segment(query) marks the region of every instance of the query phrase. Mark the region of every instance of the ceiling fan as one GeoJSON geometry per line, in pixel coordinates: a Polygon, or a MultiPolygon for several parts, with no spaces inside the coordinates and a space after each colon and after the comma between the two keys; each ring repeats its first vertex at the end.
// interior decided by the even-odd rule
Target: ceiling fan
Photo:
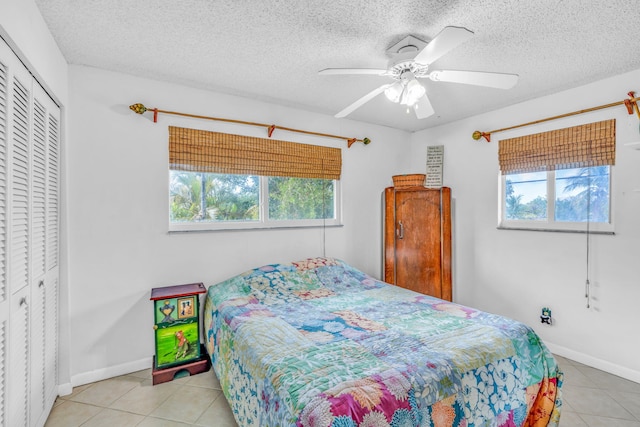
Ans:
{"type": "Polygon", "coordinates": [[[335,115],[338,118],[346,116],[375,97],[384,92],[386,97],[393,102],[399,103],[413,109],[418,119],[426,118],[434,114],[434,110],[427,96],[425,87],[417,79],[427,78],[435,82],[450,82],[504,89],[512,88],[517,82],[519,75],[513,74],[473,71],[439,70],[429,71],[430,65],[451,50],[473,37],[473,32],[465,28],[449,26],[444,28],[434,39],[427,43],[412,36],[408,36],[388,49],[387,53],[391,56],[387,69],[353,68],[329,68],[321,70],[318,74],[333,75],[354,75],[359,74],[385,76],[389,77],[394,81],[381,86],[368,93],[335,115]]]}

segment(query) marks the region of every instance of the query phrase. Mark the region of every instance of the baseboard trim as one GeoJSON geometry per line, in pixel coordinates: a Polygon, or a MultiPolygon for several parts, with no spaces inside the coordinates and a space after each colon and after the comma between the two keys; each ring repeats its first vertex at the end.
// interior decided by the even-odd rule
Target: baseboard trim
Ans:
{"type": "Polygon", "coordinates": [[[545,344],[552,353],[559,355],[583,364],[612,374],[637,383],[640,383],[640,372],[626,367],[622,366],[564,347],[545,341],[545,344]]]}
{"type": "Polygon", "coordinates": [[[58,385],[58,396],[66,396],[72,394],[73,388],[72,384],[70,383],[64,383],[66,384],[62,384],[58,385]]]}
{"type": "Polygon", "coordinates": [[[153,359],[151,356],[143,359],[101,369],[78,374],[72,375],[71,380],[71,386],[74,387],[107,379],[150,368],[152,367],[153,359]]]}

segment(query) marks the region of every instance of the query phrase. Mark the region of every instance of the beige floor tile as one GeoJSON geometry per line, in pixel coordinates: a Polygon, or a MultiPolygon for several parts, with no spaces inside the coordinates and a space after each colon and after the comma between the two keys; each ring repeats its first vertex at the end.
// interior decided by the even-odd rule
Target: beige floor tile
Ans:
{"type": "Polygon", "coordinates": [[[174,377],[174,379],[168,382],[175,384],[182,385],[186,385],[189,381],[191,378],[191,376],[187,375],[183,375],[185,376],[174,377]]]}
{"type": "Polygon", "coordinates": [[[564,396],[561,396],[562,402],[561,412],[563,415],[565,411],[568,412],[577,412],[570,404],[565,398],[564,396]]]}
{"type": "Polygon", "coordinates": [[[78,427],[101,411],[102,408],[91,405],[69,401],[64,401],[59,405],[55,406],[51,412],[45,424],[45,427],[78,427]]]}
{"type": "MultiPolygon", "coordinates": [[[[598,416],[594,415],[588,415],[580,414],[581,418],[584,419],[588,427],[640,427],[640,421],[629,420],[607,417],[598,416]]],[[[560,427],[564,427],[562,424],[560,427]]]]}
{"type": "Polygon", "coordinates": [[[599,389],[565,385],[562,391],[562,397],[574,410],[580,414],[584,414],[631,420],[636,420],[629,412],[606,393],[606,391],[599,389]]]}
{"type": "Polygon", "coordinates": [[[109,407],[111,408],[130,412],[143,415],[148,415],[157,408],[180,388],[181,386],[172,382],[164,383],[153,386],[151,379],[144,381],[130,390],[114,402],[109,407]]]}
{"type": "Polygon", "coordinates": [[[554,357],[556,361],[561,368],[565,366],[573,364],[572,363],[572,361],[563,357],[558,355],[554,355],[554,357]]]}
{"type": "Polygon", "coordinates": [[[564,410],[565,409],[563,406],[563,410],[560,418],[560,422],[559,427],[589,427],[580,417],[577,413],[573,412],[569,412],[564,410]]]}
{"type": "Polygon", "coordinates": [[[133,414],[128,412],[119,411],[106,408],[82,425],[82,427],[133,427],[138,425],[144,418],[142,415],[133,414]]]}
{"type": "Polygon", "coordinates": [[[164,419],[151,417],[147,417],[136,427],[192,427],[192,424],[183,423],[164,419]]]}
{"type": "Polygon", "coordinates": [[[76,402],[91,404],[98,406],[107,407],[115,401],[133,388],[140,385],[143,380],[139,378],[135,378],[126,376],[122,376],[95,383],[81,392],[69,399],[76,402]]]}
{"type": "Polygon", "coordinates": [[[640,420],[640,394],[634,393],[630,393],[622,391],[613,391],[607,390],[607,393],[615,400],[622,405],[622,406],[639,420],[640,420]]]}
{"type": "Polygon", "coordinates": [[[170,397],[159,407],[152,412],[150,416],[188,423],[194,423],[218,396],[222,391],[186,385],[179,389],[174,395],[170,397]]]}
{"type": "Polygon", "coordinates": [[[640,384],[602,371],[591,367],[578,367],[578,369],[590,379],[600,388],[608,390],[612,390],[636,393],[640,394],[640,384]]]}
{"type": "Polygon", "coordinates": [[[188,385],[193,386],[216,389],[219,390],[221,389],[220,384],[214,372],[210,369],[209,371],[192,376],[191,376],[187,382],[188,385]]]}
{"type": "Polygon", "coordinates": [[[63,396],[59,396],[60,399],[66,400],[70,400],[74,397],[78,395],[80,393],[93,385],[94,384],[84,384],[86,385],[77,386],[72,388],[72,393],[68,395],[63,396]]]}
{"type": "Polygon", "coordinates": [[[152,377],[152,370],[153,369],[149,368],[144,370],[134,372],[128,375],[131,376],[138,377],[146,380],[147,379],[151,379],[152,377]]]}
{"type": "Polygon", "coordinates": [[[214,425],[218,427],[237,427],[237,424],[227,401],[222,393],[221,393],[219,397],[213,402],[196,422],[195,424],[199,426],[212,426],[214,425]]]}
{"type": "Polygon", "coordinates": [[[595,388],[598,386],[592,380],[583,373],[576,367],[571,365],[561,367],[564,375],[564,382],[570,384],[574,386],[582,386],[595,388]]]}

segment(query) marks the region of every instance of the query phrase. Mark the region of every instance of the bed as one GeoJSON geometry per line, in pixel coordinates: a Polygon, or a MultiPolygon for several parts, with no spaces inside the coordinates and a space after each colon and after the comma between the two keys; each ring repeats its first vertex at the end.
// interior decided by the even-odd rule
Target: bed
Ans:
{"type": "Polygon", "coordinates": [[[531,328],[516,321],[386,284],[337,259],[315,258],[292,263],[268,265],[251,270],[208,288],[203,317],[207,348],[213,367],[239,426],[370,427],[432,426],[436,427],[517,426],[557,426],[560,416],[562,375],[552,355],[531,328]]]}

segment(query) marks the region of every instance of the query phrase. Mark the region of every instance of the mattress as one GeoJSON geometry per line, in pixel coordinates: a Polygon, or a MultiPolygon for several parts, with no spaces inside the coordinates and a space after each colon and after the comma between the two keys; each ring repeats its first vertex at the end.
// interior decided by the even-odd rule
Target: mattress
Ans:
{"type": "Polygon", "coordinates": [[[525,324],[500,316],[417,293],[382,282],[337,259],[315,258],[290,263],[268,265],[251,270],[208,288],[203,317],[207,348],[213,367],[239,426],[374,427],[425,426],[444,427],[505,426],[557,426],[560,417],[562,373],[552,355],[534,331],[525,324]]]}

